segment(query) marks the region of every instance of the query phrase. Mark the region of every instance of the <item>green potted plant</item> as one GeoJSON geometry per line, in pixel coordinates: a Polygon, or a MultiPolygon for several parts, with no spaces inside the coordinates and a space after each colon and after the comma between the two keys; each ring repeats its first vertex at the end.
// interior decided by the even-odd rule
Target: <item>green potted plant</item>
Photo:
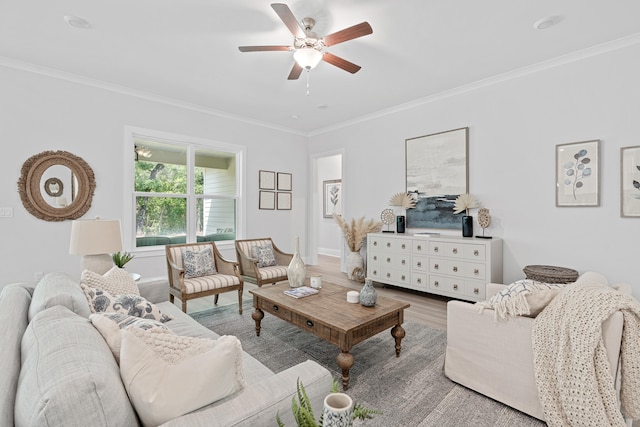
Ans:
{"type": "Polygon", "coordinates": [[[135,256],[125,251],[123,252],[117,252],[113,254],[112,253],[112,258],[115,265],[119,268],[124,268],[125,264],[132,260],[135,256]]]}
{"type": "MultiPolygon", "coordinates": [[[[295,420],[298,427],[323,427],[323,413],[317,422],[312,408],[303,385],[298,379],[297,384],[297,393],[292,399],[292,412],[295,420]]],[[[352,420],[364,420],[373,418],[377,414],[382,414],[382,411],[366,408],[360,404],[353,404],[352,420]]],[[[332,383],[331,393],[339,393],[339,383],[334,379],[332,383]]],[[[284,423],[282,422],[278,413],[276,416],[276,420],[279,427],[284,427],[284,423]]]]}

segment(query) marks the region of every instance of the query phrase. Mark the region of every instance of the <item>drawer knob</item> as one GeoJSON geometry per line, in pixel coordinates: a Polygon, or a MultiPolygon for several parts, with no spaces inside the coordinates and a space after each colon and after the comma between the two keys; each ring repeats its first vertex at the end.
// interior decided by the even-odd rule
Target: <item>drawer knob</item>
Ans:
{"type": "Polygon", "coordinates": [[[474,250],[473,254],[475,255],[473,256],[478,256],[479,255],[479,251],[478,250],[474,250]]]}
{"type": "Polygon", "coordinates": [[[436,245],[434,248],[434,252],[436,252],[436,254],[439,250],[439,249],[436,245]]]}
{"type": "Polygon", "coordinates": [[[407,246],[403,243],[401,246],[402,249],[405,249],[406,247],[407,246]]]}
{"type": "Polygon", "coordinates": [[[434,264],[434,269],[437,270],[439,269],[439,265],[438,264],[434,264]]]}
{"type": "Polygon", "coordinates": [[[406,264],[406,260],[404,258],[401,262],[402,265],[405,265],[406,264]]]}
{"type": "Polygon", "coordinates": [[[458,289],[458,285],[456,284],[454,284],[453,287],[454,290],[457,290],[458,289]]]}
{"type": "Polygon", "coordinates": [[[422,283],[421,278],[417,278],[416,282],[419,284],[421,284],[422,283]]]}
{"type": "Polygon", "coordinates": [[[420,251],[421,251],[421,245],[417,245],[417,250],[420,251]]]}
{"type": "Polygon", "coordinates": [[[313,321],[309,320],[307,320],[306,323],[307,326],[311,327],[315,326],[314,325],[313,321]]]}
{"type": "Polygon", "coordinates": [[[279,309],[280,308],[276,305],[274,305],[273,308],[274,311],[278,311],[279,309]]]}
{"type": "Polygon", "coordinates": [[[454,253],[452,254],[457,254],[458,253],[458,249],[457,248],[453,248],[452,252],[454,253]]]}
{"type": "Polygon", "coordinates": [[[373,246],[377,246],[378,242],[376,241],[374,241],[373,244],[373,246]]]}
{"type": "Polygon", "coordinates": [[[477,268],[474,269],[474,274],[477,275],[479,274],[479,269],[477,268]]]}
{"type": "Polygon", "coordinates": [[[377,270],[373,270],[373,275],[377,275],[377,270]]]}
{"type": "Polygon", "coordinates": [[[402,281],[406,280],[405,275],[402,275],[401,278],[402,281]]]}
{"type": "Polygon", "coordinates": [[[439,287],[439,282],[438,281],[434,281],[434,285],[435,287],[439,287]]]}
{"type": "Polygon", "coordinates": [[[422,267],[422,265],[421,261],[418,261],[417,263],[417,267],[422,267]]]}
{"type": "Polygon", "coordinates": [[[388,278],[390,278],[391,274],[390,276],[390,273],[387,273],[386,276],[388,278]]]}
{"type": "Polygon", "coordinates": [[[390,263],[391,261],[391,260],[389,257],[386,259],[387,263],[390,263]]]}
{"type": "Polygon", "coordinates": [[[390,246],[391,248],[391,244],[389,241],[386,246],[389,248],[390,246]]]}
{"type": "Polygon", "coordinates": [[[457,272],[458,271],[458,267],[457,266],[453,266],[453,272],[457,272]]]}
{"type": "Polygon", "coordinates": [[[479,288],[474,288],[474,294],[479,294],[479,288]]]}
{"type": "Polygon", "coordinates": [[[377,261],[377,255],[374,255],[373,258],[374,261],[377,261]]]}

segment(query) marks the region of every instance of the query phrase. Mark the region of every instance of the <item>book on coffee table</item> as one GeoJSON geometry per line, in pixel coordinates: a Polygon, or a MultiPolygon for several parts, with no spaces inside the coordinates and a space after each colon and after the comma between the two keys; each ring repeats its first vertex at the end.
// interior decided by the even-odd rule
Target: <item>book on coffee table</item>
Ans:
{"type": "Polygon", "coordinates": [[[304,286],[301,287],[293,288],[284,291],[284,294],[291,296],[295,298],[301,298],[318,293],[318,290],[310,287],[304,286]]]}

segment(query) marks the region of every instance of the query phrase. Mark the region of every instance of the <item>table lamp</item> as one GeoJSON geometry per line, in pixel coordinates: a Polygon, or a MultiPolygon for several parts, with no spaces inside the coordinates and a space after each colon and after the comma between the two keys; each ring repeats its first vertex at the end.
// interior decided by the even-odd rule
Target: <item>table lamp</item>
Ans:
{"type": "Polygon", "coordinates": [[[111,253],[122,251],[121,227],[119,220],[108,220],[96,218],[88,220],[74,220],[72,223],[69,253],[73,255],[82,255],[83,269],[89,270],[99,274],[104,274],[114,266],[111,253]]]}

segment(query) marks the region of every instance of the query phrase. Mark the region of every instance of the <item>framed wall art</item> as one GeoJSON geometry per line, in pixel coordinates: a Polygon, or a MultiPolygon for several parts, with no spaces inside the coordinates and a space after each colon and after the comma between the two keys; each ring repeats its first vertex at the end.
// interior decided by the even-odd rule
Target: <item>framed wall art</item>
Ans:
{"type": "Polygon", "coordinates": [[[596,207],[600,205],[599,186],[599,140],[578,142],[556,145],[556,207],[596,207]]]}
{"type": "Polygon", "coordinates": [[[292,208],[292,193],[288,192],[278,192],[277,195],[277,209],[280,210],[291,210],[292,208]]]}
{"type": "Polygon", "coordinates": [[[293,174],[289,173],[278,172],[277,175],[277,190],[280,191],[291,191],[292,189],[292,175],[293,174]]]}
{"type": "Polygon", "coordinates": [[[635,146],[631,147],[625,147],[621,148],[621,163],[620,167],[621,171],[621,217],[631,217],[640,218],[640,146],[635,146]]]}
{"type": "Polygon", "coordinates": [[[422,228],[453,229],[462,227],[460,216],[453,213],[455,200],[459,195],[468,192],[469,183],[468,162],[468,135],[469,127],[438,133],[405,140],[406,156],[406,192],[415,194],[416,206],[406,212],[408,228],[422,228]]]}
{"type": "Polygon", "coordinates": [[[259,170],[259,189],[264,190],[276,190],[276,175],[274,171],[259,170]]]}
{"type": "Polygon", "coordinates": [[[342,199],[341,180],[337,179],[338,180],[331,180],[323,181],[323,218],[332,218],[333,214],[340,215],[342,214],[342,199]]]}
{"type": "Polygon", "coordinates": [[[275,192],[271,191],[259,191],[259,209],[274,210],[275,208],[275,192]]]}

